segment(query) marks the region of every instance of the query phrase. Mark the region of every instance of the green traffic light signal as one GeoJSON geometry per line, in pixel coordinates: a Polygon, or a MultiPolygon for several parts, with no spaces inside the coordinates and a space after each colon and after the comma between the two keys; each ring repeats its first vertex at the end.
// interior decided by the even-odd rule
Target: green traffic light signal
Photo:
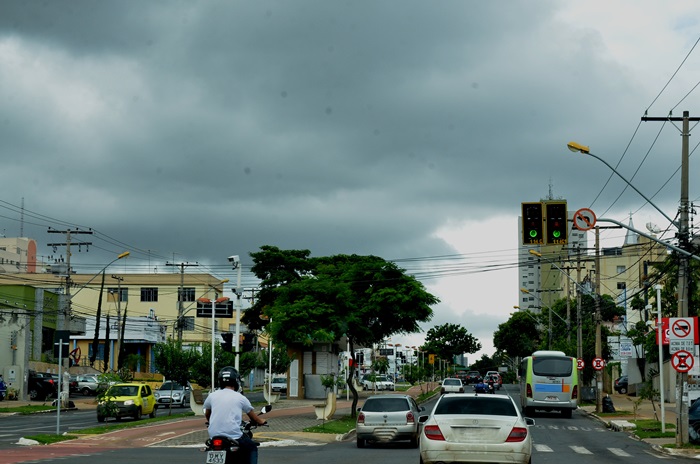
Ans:
{"type": "Polygon", "coordinates": [[[538,234],[537,230],[533,230],[535,229],[531,230],[530,229],[529,235],[531,238],[535,238],[539,235],[538,234]]]}

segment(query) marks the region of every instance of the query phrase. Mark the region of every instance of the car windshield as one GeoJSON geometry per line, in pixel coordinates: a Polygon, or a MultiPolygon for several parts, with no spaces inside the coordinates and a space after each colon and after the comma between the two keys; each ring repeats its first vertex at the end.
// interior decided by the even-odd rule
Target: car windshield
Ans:
{"type": "Polygon", "coordinates": [[[460,415],[464,414],[487,415],[517,416],[517,412],[511,401],[507,399],[495,398],[490,395],[486,396],[454,397],[447,395],[438,403],[433,415],[460,415]]]}
{"type": "Polygon", "coordinates": [[[164,382],[159,388],[159,390],[182,390],[183,386],[176,382],[164,382]]]}
{"type": "Polygon", "coordinates": [[[122,385],[120,386],[113,386],[109,389],[108,396],[117,396],[115,397],[124,396],[137,396],[139,387],[137,386],[122,385]]]}
{"type": "Polygon", "coordinates": [[[286,379],[284,378],[273,378],[272,384],[273,383],[282,383],[286,384],[286,379]]]}
{"type": "Polygon", "coordinates": [[[406,398],[394,397],[378,398],[374,397],[367,400],[362,408],[362,411],[367,412],[392,412],[405,411],[409,409],[409,408],[406,398]]]}

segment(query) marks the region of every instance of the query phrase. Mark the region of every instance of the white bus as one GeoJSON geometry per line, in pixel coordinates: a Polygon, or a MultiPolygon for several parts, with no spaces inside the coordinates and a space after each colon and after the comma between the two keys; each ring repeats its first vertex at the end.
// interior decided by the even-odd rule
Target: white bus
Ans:
{"type": "Polygon", "coordinates": [[[530,356],[523,359],[519,367],[521,407],[524,415],[532,416],[535,410],[544,410],[548,411],[557,410],[566,418],[570,418],[577,405],[579,394],[577,362],[576,357],[571,357],[560,351],[542,351],[535,352],[530,356]]]}

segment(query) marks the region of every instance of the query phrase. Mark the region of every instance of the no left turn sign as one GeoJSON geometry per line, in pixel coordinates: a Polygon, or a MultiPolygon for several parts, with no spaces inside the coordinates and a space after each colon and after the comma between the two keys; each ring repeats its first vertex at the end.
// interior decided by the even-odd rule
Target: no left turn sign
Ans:
{"type": "Polygon", "coordinates": [[[592,210],[588,208],[581,208],[575,212],[573,219],[574,224],[577,228],[582,231],[586,231],[591,229],[595,226],[596,220],[596,216],[592,210]]]}
{"type": "Polygon", "coordinates": [[[585,363],[583,359],[579,358],[577,360],[577,368],[578,370],[582,370],[585,366],[585,363]]]}

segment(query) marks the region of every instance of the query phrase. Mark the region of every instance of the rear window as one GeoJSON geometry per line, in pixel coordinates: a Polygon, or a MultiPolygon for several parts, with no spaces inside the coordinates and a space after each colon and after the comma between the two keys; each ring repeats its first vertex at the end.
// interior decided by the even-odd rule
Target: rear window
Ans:
{"type": "Polygon", "coordinates": [[[564,377],[571,376],[573,368],[573,363],[571,358],[551,357],[537,357],[533,357],[532,361],[533,365],[533,375],[552,377],[564,377]]]}
{"type": "Polygon", "coordinates": [[[362,411],[371,412],[396,412],[409,410],[409,405],[406,399],[402,398],[369,398],[362,407],[362,411]]]}
{"type": "Polygon", "coordinates": [[[458,379],[446,379],[443,381],[443,385],[450,386],[459,386],[461,385],[461,381],[458,379]]]}
{"type": "Polygon", "coordinates": [[[489,415],[517,416],[517,412],[513,404],[510,400],[483,396],[473,397],[454,397],[447,395],[440,400],[433,414],[440,415],[453,415],[466,414],[489,415]]]}

